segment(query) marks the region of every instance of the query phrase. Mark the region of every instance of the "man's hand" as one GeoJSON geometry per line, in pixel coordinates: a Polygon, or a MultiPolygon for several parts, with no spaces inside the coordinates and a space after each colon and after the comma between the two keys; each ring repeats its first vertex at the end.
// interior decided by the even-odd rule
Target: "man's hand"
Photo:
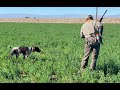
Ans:
{"type": "Polygon", "coordinates": [[[85,38],[85,37],[82,31],[80,34],[81,38],[85,38]]]}

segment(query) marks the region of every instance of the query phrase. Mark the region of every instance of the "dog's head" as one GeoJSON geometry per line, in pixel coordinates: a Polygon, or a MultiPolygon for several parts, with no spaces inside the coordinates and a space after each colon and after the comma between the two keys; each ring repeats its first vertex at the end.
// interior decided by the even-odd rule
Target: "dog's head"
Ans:
{"type": "Polygon", "coordinates": [[[41,50],[37,47],[33,47],[32,51],[35,52],[41,52],[41,50]]]}

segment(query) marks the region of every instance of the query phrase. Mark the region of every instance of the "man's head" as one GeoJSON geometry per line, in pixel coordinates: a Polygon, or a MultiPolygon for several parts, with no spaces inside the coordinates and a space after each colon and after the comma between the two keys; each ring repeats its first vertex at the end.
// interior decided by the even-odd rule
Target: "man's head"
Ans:
{"type": "Polygon", "coordinates": [[[93,20],[93,16],[92,15],[88,15],[86,18],[86,20],[93,20]]]}

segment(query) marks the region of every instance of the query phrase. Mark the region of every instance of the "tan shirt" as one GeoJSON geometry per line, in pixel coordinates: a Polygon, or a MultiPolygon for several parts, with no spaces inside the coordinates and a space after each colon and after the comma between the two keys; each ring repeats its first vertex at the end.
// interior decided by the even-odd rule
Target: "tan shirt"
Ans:
{"type": "Polygon", "coordinates": [[[83,24],[80,31],[80,35],[81,37],[85,37],[86,38],[91,37],[92,34],[94,34],[98,33],[98,30],[100,26],[103,26],[102,23],[95,20],[89,20],[83,24]]]}

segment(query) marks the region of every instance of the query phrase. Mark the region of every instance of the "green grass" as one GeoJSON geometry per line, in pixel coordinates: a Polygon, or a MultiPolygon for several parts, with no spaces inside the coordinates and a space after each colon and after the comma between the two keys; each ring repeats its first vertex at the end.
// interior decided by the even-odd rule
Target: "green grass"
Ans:
{"type": "Polygon", "coordinates": [[[3,83],[56,83],[119,83],[120,81],[120,51],[119,46],[120,48],[120,41],[119,43],[120,37],[119,38],[120,32],[120,24],[104,24],[103,41],[104,45],[101,45],[100,54],[97,62],[97,66],[95,71],[91,72],[89,69],[89,65],[91,61],[91,57],[89,60],[89,63],[87,68],[86,69],[82,74],[78,73],[80,66],[81,60],[83,56],[84,46],[84,40],[80,38],[79,32],[82,24],[56,24],[28,23],[0,23],[0,82],[3,83]],[[41,54],[36,52],[31,54],[28,59],[23,60],[22,55],[17,59],[15,59],[15,57],[12,59],[9,58],[10,50],[10,45],[11,47],[22,46],[38,46],[42,50],[41,54]],[[55,72],[57,79],[53,80],[50,80],[50,76],[53,71],[55,72]]]}

